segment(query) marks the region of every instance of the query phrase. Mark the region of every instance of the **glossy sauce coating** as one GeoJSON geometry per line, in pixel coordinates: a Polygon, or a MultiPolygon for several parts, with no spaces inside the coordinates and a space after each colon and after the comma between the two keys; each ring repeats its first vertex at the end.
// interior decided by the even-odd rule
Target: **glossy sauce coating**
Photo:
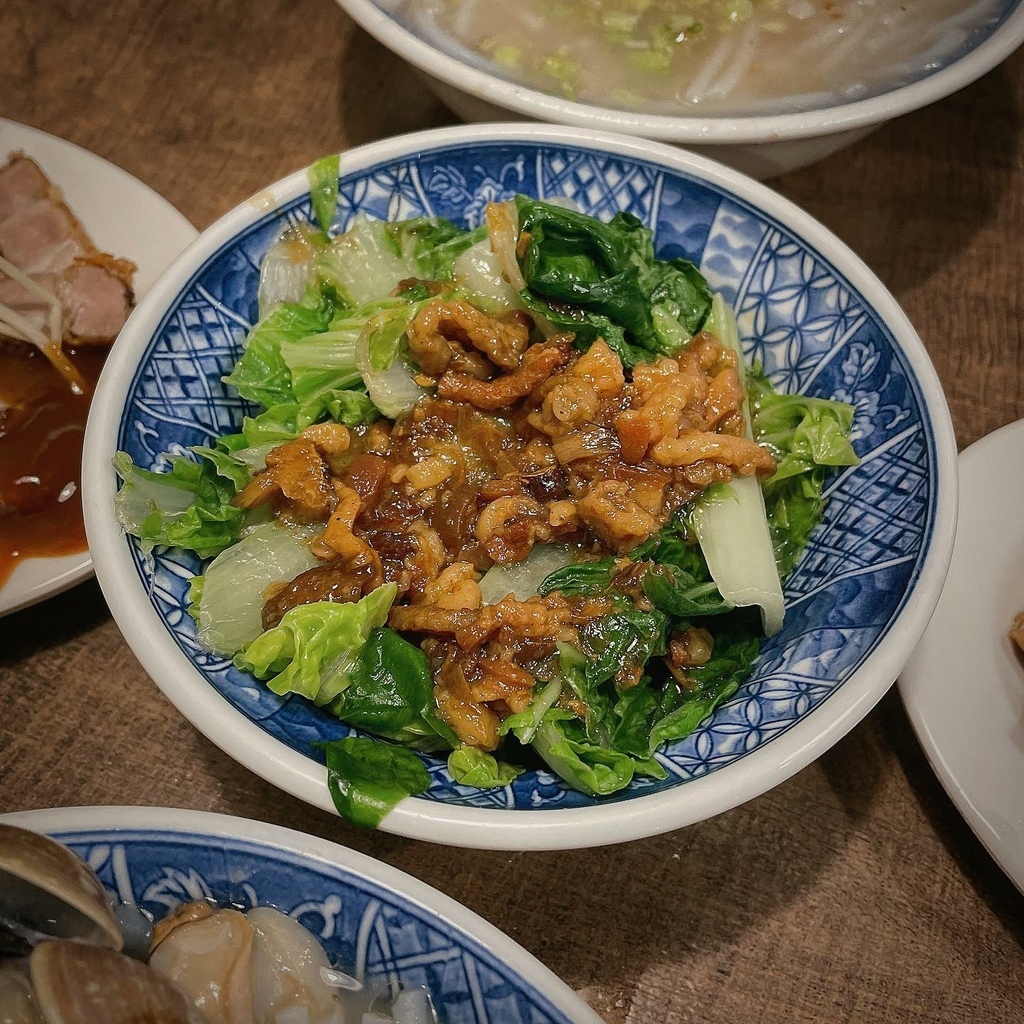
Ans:
{"type": "Polygon", "coordinates": [[[85,424],[92,391],[106,356],[106,349],[69,350],[69,355],[89,387],[85,395],[74,395],[45,359],[31,346],[0,341],[0,586],[4,583],[21,559],[73,554],[87,549],[81,502],[80,468],[85,424]]]}

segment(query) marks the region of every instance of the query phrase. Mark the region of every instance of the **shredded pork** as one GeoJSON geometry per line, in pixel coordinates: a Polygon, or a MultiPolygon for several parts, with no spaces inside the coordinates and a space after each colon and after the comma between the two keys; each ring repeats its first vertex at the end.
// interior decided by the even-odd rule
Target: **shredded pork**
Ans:
{"type": "Polygon", "coordinates": [[[32,344],[39,348],[75,389],[82,389],[82,381],[63,351],[63,345],[110,345],[123,326],[134,304],[133,279],[136,268],[131,262],[100,252],[65,202],[62,194],[32,159],[16,151],[0,169],[0,338],[32,344]]]}
{"type": "MultiPolygon", "coordinates": [[[[278,622],[287,609],[308,600],[356,601],[382,582],[394,582],[399,595],[389,614],[389,626],[420,641],[432,664],[438,712],[464,742],[494,750],[502,718],[529,705],[536,678],[547,678],[559,643],[578,643],[580,628],[612,610],[610,600],[560,594],[483,604],[479,580],[492,565],[520,563],[539,542],[575,546],[581,557],[624,556],[661,528],[672,514],[712,481],[775,471],[771,455],[746,437],[736,356],[709,334],[698,335],[677,358],[662,357],[627,374],[615,352],[600,339],[581,354],[566,334],[529,344],[527,326],[521,318],[495,320],[464,304],[438,297],[420,311],[409,332],[410,350],[437,389],[401,420],[347,430],[319,426],[270,453],[266,467],[236,499],[244,508],[270,503],[278,515],[325,526],[312,548],[325,563],[268,595],[263,622],[278,622]],[[477,374],[454,369],[466,354],[474,356],[477,374]]],[[[710,658],[710,638],[700,629],[673,636],[667,663],[676,678],[710,658]]],[[[622,559],[620,590],[644,608],[645,597],[628,559],[622,559]]],[[[640,680],[640,666],[624,665],[617,679],[625,688],[640,680]]]]}

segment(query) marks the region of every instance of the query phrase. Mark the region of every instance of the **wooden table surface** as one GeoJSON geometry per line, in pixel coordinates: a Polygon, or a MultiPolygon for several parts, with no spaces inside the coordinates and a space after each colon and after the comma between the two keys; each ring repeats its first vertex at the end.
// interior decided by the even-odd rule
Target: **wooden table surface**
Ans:
{"type": "MultiPolygon", "coordinates": [[[[1024,1021],[1024,899],[983,850],[932,776],[894,691],[836,747],[791,780],[745,806],[683,831],[605,849],[537,854],[465,852],[357,830],[286,795],[235,764],[187,723],[149,681],[119,635],[94,581],[0,622],[0,811],[64,805],[127,803],[201,808],[262,819],[323,835],[404,869],[469,905],[538,956],[612,1024],[859,1021],[954,1022],[1024,1021]]],[[[0,11],[0,115],[47,130],[99,153],[153,186],[201,228],[259,188],[327,151],[454,120],[408,68],[355,26],[330,0],[3,0],[0,11]]],[[[1024,54],[1019,54],[962,93],[890,124],[849,150],[772,183],[843,237],[892,289],[923,337],[944,384],[961,447],[1024,414],[1021,323],[1024,318],[1024,54]]]]}

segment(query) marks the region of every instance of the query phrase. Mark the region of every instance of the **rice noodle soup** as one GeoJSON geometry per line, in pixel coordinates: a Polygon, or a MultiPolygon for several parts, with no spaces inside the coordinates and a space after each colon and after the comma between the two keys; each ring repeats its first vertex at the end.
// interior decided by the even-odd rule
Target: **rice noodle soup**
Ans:
{"type": "Polygon", "coordinates": [[[595,105],[667,115],[736,115],[807,110],[853,101],[915,80],[966,53],[978,36],[989,34],[1005,12],[1007,0],[521,0],[515,4],[490,0],[384,0],[408,27],[465,60],[538,90],[595,105]]]}

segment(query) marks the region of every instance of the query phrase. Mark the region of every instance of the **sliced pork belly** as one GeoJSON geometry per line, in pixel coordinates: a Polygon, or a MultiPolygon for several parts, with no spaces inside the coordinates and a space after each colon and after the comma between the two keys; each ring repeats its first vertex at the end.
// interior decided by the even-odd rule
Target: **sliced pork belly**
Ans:
{"type": "Polygon", "coordinates": [[[46,198],[19,207],[0,223],[0,252],[8,260],[29,274],[59,272],[67,268],[78,258],[96,255],[97,250],[63,202],[57,204],[46,198]]]}
{"type": "Polygon", "coordinates": [[[7,163],[0,168],[0,222],[4,221],[18,208],[49,197],[52,187],[45,175],[35,162],[20,152],[12,153],[7,163]]]}
{"type": "Polygon", "coordinates": [[[108,344],[120,331],[133,307],[130,277],[118,273],[117,261],[101,258],[96,262],[77,261],[63,273],[57,283],[57,294],[60,299],[63,312],[64,340],[86,344],[108,344]]]}
{"type": "MultiPolygon", "coordinates": [[[[37,164],[23,154],[14,152],[0,169],[0,256],[16,269],[0,267],[0,304],[8,310],[7,321],[21,326],[6,329],[12,337],[33,340],[63,373],[66,359],[53,350],[62,344],[109,344],[117,336],[133,306],[132,280],[136,267],[130,262],[100,252],[65,203],[60,189],[51,184],[37,164]],[[59,300],[61,338],[51,338],[52,307],[59,300]],[[20,271],[54,298],[49,300],[18,277],[20,271]],[[32,329],[25,330],[26,321],[32,329]]],[[[3,309],[0,309],[0,338],[5,334],[3,309]]]]}

